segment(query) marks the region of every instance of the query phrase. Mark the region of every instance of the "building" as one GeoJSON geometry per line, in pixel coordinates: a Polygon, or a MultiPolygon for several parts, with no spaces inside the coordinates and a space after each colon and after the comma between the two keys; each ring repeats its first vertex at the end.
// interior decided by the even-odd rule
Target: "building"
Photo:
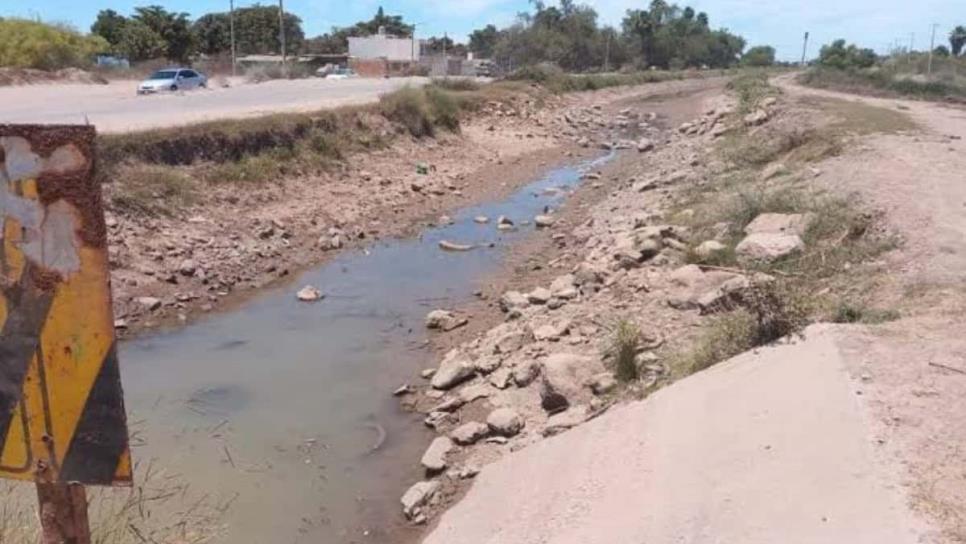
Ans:
{"type": "Polygon", "coordinates": [[[371,77],[387,77],[391,75],[407,75],[418,63],[420,54],[419,45],[413,37],[399,37],[387,35],[384,29],[380,29],[379,33],[372,36],[348,38],[348,50],[350,67],[360,75],[371,77]]]}

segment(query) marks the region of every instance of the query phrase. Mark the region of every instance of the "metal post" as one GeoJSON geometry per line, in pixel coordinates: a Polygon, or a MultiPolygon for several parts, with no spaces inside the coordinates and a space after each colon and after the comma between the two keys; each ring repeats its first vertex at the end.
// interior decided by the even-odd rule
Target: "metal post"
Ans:
{"type": "Polygon", "coordinates": [[[927,72],[927,76],[931,76],[932,70],[932,65],[934,49],[935,38],[936,30],[939,25],[934,23],[932,26],[930,45],[928,56],[927,72]]]}
{"type": "Polygon", "coordinates": [[[230,31],[231,51],[232,73],[232,77],[237,76],[236,46],[235,37],[234,12],[234,0],[230,0],[230,31]]]}
{"type": "Polygon", "coordinates": [[[282,64],[285,65],[287,60],[286,43],[286,39],[284,25],[284,11],[283,0],[279,0],[279,24],[280,28],[279,30],[281,49],[282,60],[282,64]]]}
{"type": "Polygon", "coordinates": [[[37,489],[39,505],[39,515],[42,529],[41,544],[90,544],[91,540],[86,497],[84,485],[76,483],[65,484],[55,483],[37,483],[37,489]]]}

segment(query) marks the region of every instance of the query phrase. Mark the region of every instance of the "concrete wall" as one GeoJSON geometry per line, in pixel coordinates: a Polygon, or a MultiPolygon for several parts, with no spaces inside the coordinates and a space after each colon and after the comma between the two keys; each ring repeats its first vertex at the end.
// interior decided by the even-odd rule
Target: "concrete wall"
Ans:
{"type": "Polygon", "coordinates": [[[365,37],[349,37],[349,56],[359,59],[375,59],[384,58],[391,61],[410,61],[415,53],[418,59],[419,51],[418,42],[414,51],[412,39],[380,35],[365,37]]]}

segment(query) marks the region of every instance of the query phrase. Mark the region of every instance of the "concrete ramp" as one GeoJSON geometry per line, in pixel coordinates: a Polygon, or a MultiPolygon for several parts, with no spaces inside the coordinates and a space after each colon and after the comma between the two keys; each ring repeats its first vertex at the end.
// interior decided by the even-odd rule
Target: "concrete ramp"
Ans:
{"type": "Polygon", "coordinates": [[[809,328],[806,339],[745,354],[684,380],[640,402],[619,408],[581,427],[516,452],[485,468],[466,497],[446,514],[423,544],[620,544],[678,543],[791,544],[895,544],[920,542],[921,527],[908,510],[903,489],[896,485],[898,469],[876,453],[859,390],[846,374],[832,327],[809,328]]]}

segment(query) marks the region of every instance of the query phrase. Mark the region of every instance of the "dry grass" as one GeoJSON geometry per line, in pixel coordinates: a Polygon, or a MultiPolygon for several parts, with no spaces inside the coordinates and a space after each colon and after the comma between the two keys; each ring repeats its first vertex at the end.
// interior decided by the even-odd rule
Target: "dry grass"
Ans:
{"type": "Polygon", "coordinates": [[[608,355],[612,358],[615,376],[620,382],[626,383],[635,381],[640,377],[636,359],[641,344],[642,338],[640,330],[634,323],[627,319],[620,319],[616,324],[612,333],[608,355]]]}

